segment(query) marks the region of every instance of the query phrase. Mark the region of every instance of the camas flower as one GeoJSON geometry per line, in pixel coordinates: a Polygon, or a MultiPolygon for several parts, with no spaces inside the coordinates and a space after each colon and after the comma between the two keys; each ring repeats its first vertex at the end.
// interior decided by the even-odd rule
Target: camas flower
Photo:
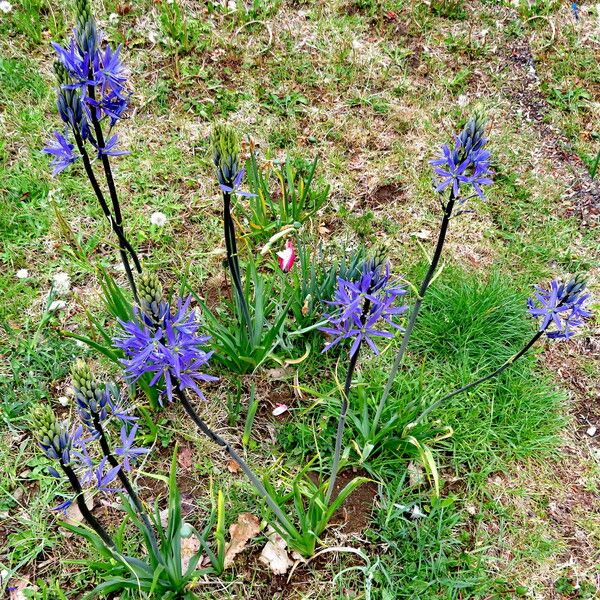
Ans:
{"type": "Polygon", "coordinates": [[[203,347],[210,340],[209,336],[199,334],[200,325],[194,310],[189,309],[191,296],[184,301],[179,299],[174,314],[171,313],[171,307],[164,301],[160,308],[161,317],[158,323],[153,317],[135,309],[135,319],[127,322],[120,321],[124,332],[114,339],[115,346],[123,350],[126,356],[122,361],[127,379],[133,383],[146,373],[154,374],[150,386],[162,385],[169,401],[173,401],[173,389],[175,385],[182,391],[189,388],[193,390],[204,400],[204,395],[198,386],[199,382],[215,381],[219,378],[205,374],[201,371],[208,363],[214,351],[205,351],[203,347]]]}
{"type": "Polygon", "coordinates": [[[480,117],[476,116],[470,119],[456,139],[453,149],[446,145],[442,145],[442,157],[429,161],[439,179],[435,190],[441,193],[450,188],[454,197],[460,202],[466,200],[461,195],[461,186],[471,186],[478,197],[485,197],[481,186],[491,184],[490,152],[484,149],[488,139],[483,137],[485,121],[480,117]]]}
{"type": "Polygon", "coordinates": [[[107,492],[117,492],[122,491],[122,489],[109,487],[116,479],[121,468],[121,464],[113,467],[108,463],[108,457],[103,457],[92,471],[93,478],[92,481],[93,485],[97,490],[107,492]]]}
{"type": "Polygon", "coordinates": [[[70,165],[77,161],[80,155],[74,153],[74,145],[70,143],[67,138],[67,131],[64,135],[55,130],[54,134],[55,138],[55,142],[50,144],[43,149],[43,152],[52,155],[51,165],[53,168],[53,175],[55,176],[61,172],[70,165]]]}
{"type": "Polygon", "coordinates": [[[122,466],[124,470],[128,472],[131,471],[131,461],[135,461],[139,457],[148,454],[151,450],[144,448],[134,446],[136,434],[139,426],[135,424],[128,433],[126,425],[121,427],[120,434],[120,445],[115,448],[115,454],[122,459],[122,466]]]}
{"type": "Polygon", "coordinates": [[[118,98],[125,99],[124,89],[127,79],[126,69],[120,59],[120,53],[121,47],[120,45],[113,51],[108,44],[102,54],[99,50],[94,57],[94,71],[96,84],[99,85],[103,96],[104,96],[112,91],[118,98]]]}
{"type": "Polygon", "coordinates": [[[576,277],[566,284],[560,283],[556,280],[551,281],[549,289],[545,289],[540,286],[535,286],[536,292],[533,298],[528,298],[528,313],[536,319],[541,319],[539,331],[546,332],[547,337],[551,339],[568,339],[573,336],[577,327],[582,325],[585,320],[593,314],[584,307],[589,299],[589,294],[585,293],[585,281],[579,277],[576,277]]]}
{"type": "Polygon", "coordinates": [[[241,183],[245,174],[245,168],[241,168],[237,173],[231,185],[227,185],[222,183],[219,184],[219,188],[223,191],[229,193],[233,193],[239,196],[248,197],[255,197],[258,195],[253,193],[240,190],[241,183]]]}
{"type": "Polygon", "coordinates": [[[60,87],[58,98],[68,92],[80,99],[87,107],[87,111],[96,111],[95,115],[100,119],[104,114],[110,118],[112,124],[121,117],[127,107],[129,95],[126,91],[127,77],[127,72],[120,58],[121,46],[113,50],[108,44],[102,51],[100,48],[101,38],[95,39],[92,45],[94,49],[82,49],[76,31],[74,35],[64,47],[54,41],[52,45],[66,74],[60,73],[58,78],[60,87]],[[94,88],[94,94],[90,93],[90,88],[94,88]]]}
{"type": "Polygon", "coordinates": [[[98,150],[97,154],[99,158],[104,155],[105,156],[118,156],[127,155],[131,152],[116,149],[118,142],[118,138],[116,134],[114,134],[107,140],[105,142],[104,146],[100,146],[93,142],[94,147],[98,150]]]}
{"type": "Polygon", "coordinates": [[[346,339],[354,340],[350,349],[350,357],[355,354],[364,340],[376,355],[380,352],[372,338],[378,337],[393,338],[393,333],[381,328],[386,325],[396,329],[402,329],[393,319],[409,310],[407,305],[394,306],[398,299],[406,294],[406,290],[397,283],[390,281],[390,270],[389,263],[380,259],[372,259],[365,262],[359,280],[353,281],[338,278],[337,287],[333,301],[326,303],[338,309],[334,313],[324,315],[330,323],[319,329],[333,337],[324,347],[323,353],[346,339]]]}

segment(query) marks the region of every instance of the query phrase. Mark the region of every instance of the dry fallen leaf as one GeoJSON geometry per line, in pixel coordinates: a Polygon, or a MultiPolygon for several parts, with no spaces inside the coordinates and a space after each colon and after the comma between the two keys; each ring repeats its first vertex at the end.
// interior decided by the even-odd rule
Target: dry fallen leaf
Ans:
{"type": "Polygon", "coordinates": [[[26,597],[23,590],[34,590],[38,588],[36,586],[32,586],[28,580],[24,579],[20,579],[9,582],[8,588],[9,592],[9,600],[26,600],[26,597]]]}
{"type": "Polygon", "coordinates": [[[178,465],[184,470],[188,470],[192,468],[193,462],[193,456],[191,447],[185,445],[179,452],[177,458],[178,465]]]}
{"type": "Polygon", "coordinates": [[[265,544],[258,561],[265,565],[276,575],[282,575],[286,573],[289,568],[293,565],[293,561],[289,557],[287,550],[287,544],[284,539],[270,527],[267,534],[269,541],[265,544]]]}
{"type": "Polygon", "coordinates": [[[185,573],[189,566],[191,559],[199,552],[200,548],[200,543],[196,535],[193,534],[189,537],[185,537],[181,539],[181,564],[182,572],[185,573]]]}
{"type": "MultiPolygon", "coordinates": [[[[79,525],[83,521],[83,517],[76,502],[73,502],[66,511],[65,516],[65,522],[72,525],[79,525]]],[[[89,490],[84,493],[84,497],[85,503],[89,510],[92,511],[94,507],[94,499],[92,494],[89,490]]]]}
{"type": "Polygon", "coordinates": [[[232,459],[228,461],[227,465],[227,469],[230,473],[234,474],[238,474],[241,470],[240,466],[239,465],[235,460],[232,459]]]}
{"type": "Polygon", "coordinates": [[[279,367],[281,368],[276,368],[266,369],[265,372],[270,379],[274,380],[285,379],[289,373],[289,369],[283,367],[279,367]]]}
{"type": "Polygon", "coordinates": [[[239,513],[237,522],[231,525],[229,529],[230,536],[230,540],[225,549],[225,555],[224,560],[225,568],[229,568],[233,563],[235,556],[244,550],[248,542],[258,534],[260,530],[260,524],[258,518],[250,513],[239,513]]]}

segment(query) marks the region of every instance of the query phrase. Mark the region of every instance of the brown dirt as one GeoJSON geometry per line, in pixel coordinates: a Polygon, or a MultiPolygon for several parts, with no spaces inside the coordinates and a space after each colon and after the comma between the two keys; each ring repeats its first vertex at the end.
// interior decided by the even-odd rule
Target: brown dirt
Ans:
{"type": "Polygon", "coordinates": [[[536,63],[528,40],[524,39],[507,48],[502,59],[507,76],[504,80],[503,93],[511,102],[511,112],[515,114],[521,112],[525,119],[536,124],[536,129],[545,155],[553,160],[557,178],[568,183],[569,189],[565,196],[566,201],[562,209],[566,217],[573,216],[577,217],[583,226],[597,225],[600,217],[600,183],[591,179],[586,166],[572,149],[570,143],[558,129],[544,121],[549,107],[540,89],[540,80],[536,70],[536,63]]]}
{"type": "Polygon", "coordinates": [[[363,208],[385,208],[392,204],[397,205],[403,201],[406,201],[406,193],[402,185],[395,183],[390,183],[378,187],[364,197],[362,203],[361,202],[363,208]]]}
{"type": "MultiPolygon", "coordinates": [[[[368,481],[357,488],[346,500],[339,510],[335,513],[332,523],[334,524],[341,523],[343,534],[359,534],[369,525],[374,505],[374,500],[377,494],[377,484],[372,481],[368,481]]],[[[362,470],[354,471],[347,470],[340,473],[337,479],[334,490],[333,497],[335,498],[344,487],[354,479],[361,476],[365,477],[369,477],[368,473],[362,470]]]]}

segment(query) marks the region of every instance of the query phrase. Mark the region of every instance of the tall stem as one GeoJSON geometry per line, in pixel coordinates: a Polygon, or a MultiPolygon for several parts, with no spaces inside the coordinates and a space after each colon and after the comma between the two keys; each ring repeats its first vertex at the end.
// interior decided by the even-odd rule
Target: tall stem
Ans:
{"type": "Polygon", "coordinates": [[[545,330],[537,332],[529,342],[517,353],[505,361],[502,365],[492,372],[487,375],[456,390],[448,394],[435,402],[426,409],[421,414],[414,422],[416,424],[422,420],[431,412],[444,402],[470,389],[479,385],[492,378],[497,376],[507,369],[525,354],[540,338],[544,334],[545,330]]]}
{"type": "Polygon", "coordinates": [[[94,516],[89,509],[86,504],[83,490],[77,476],[71,467],[60,462],[61,468],[68,478],[71,485],[76,493],[76,501],[79,509],[83,517],[90,526],[98,535],[102,540],[106,546],[114,550],[116,547],[109,535],[100,523],[94,516]]]}
{"type": "Polygon", "coordinates": [[[266,502],[269,507],[277,517],[283,527],[288,530],[295,528],[280,508],[267,491],[263,484],[250,468],[241,456],[234,450],[230,444],[216,433],[212,431],[196,412],[190,403],[184,392],[175,386],[175,391],[185,410],[202,432],[212,441],[223,448],[240,467],[260,495],[266,502]]]}
{"type": "Polygon", "coordinates": [[[119,241],[121,257],[131,289],[137,302],[139,302],[136,286],[130,266],[123,248],[127,248],[130,252],[134,252],[131,246],[124,236],[111,213],[102,191],[95,176],[91,162],[82,138],[78,130],[73,128],[74,137],[83,162],[86,173],[105,216],[108,220],[119,241]]]}
{"type": "MultiPolygon", "coordinates": [[[[121,235],[119,239],[122,253],[127,249],[132,257],[137,272],[141,274],[142,270],[137,254],[131,245],[124,246],[121,239],[125,239],[124,229],[122,223],[122,215],[119,201],[110,164],[109,158],[106,154],[101,154],[101,159],[113,208],[115,221],[120,231],[121,235]]],[[[102,127],[99,120],[96,108],[92,105],[90,108],[90,112],[97,143],[99,148],[104,148],[105,142],[102,127]]],[[[88,85],[88,94],[93,101],[95,101],[95,85],[88,85]]],[[[94,73],[90,64],[90,74],[89,79],[93,80],[94,73]]]]}
{"type": "Polygon", "coordinates": [[[421,283],[415,303],[411,312],[407,326],[402,339],[401,345],[396,356],[378,406],[373,425],[375,431],[381,415],[386,401],[388,397],[395,378],[404,356],[411,336],[425,295],[438,266],[441,256],[452,212],[455,202],[455,197],[452,191],[448,200],[444,208],[444,213],[433,257],[427,272],[421,283]]]}
{"type": "MultiPolygon", "coordinates": [[[[326,495],[326,502],[329,502],[334,489],[338,471],[341,453],[341,446],[349,402],[349,395],[352,379],[356,366],[359,354],[362,344],[362,338],[356,349],[355,353],[351,356],[346,376],[340,413],[336,435],[334,454],[330,479],[326,495]]],[[[360,320],[364,326],[371,307],[371,299],[365,299],[360,320]]],[[[365,294],[369,295],[372,290],[372,283],[365,294]]]]}
{"type": "Polygon", "coordinates": [[[325,499],[328,504],[334,489],[338,471],[341,453],[341,447],[348,407],[348,400],[352,379],[356,366],[358,357],[362,341],[355,352],[352,356],[347,370],[339,419],[337,429],[334,454],[331,471],[330,479],[325,499]]]}
{"type": "MultiPolygon", "coordinates": [[[[147,530],[156,557],[161,557],[155,534],[149,519],[138,496],[123,469],[121,467],[118,472],[118,476],[123,486],[127,492],[133,503],[139,516],[143,522],[147,530]]],[[[118,467],[119,463],[113,453],[99,417],[97,413],[92,413],[93,419],[94,429],[98,432],[100,445],[102,450],[112,467],[118,467]]]]}
{"type": "Polygon", "coordinates": [[[234,226],[231,214],[231,194],[228,192],[223,192],[224,206],[223,216],[224,228],[224,234],[226,245],[227,261],[238,297],[238,298],[248,332],[251,336],[251,320],[242,285],[234,226]]]}

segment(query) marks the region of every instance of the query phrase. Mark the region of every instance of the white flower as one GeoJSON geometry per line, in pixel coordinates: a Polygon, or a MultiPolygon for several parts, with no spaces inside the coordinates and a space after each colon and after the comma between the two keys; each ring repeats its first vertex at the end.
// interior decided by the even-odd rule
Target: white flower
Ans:
{"type": "Polygon", "coordinates": [[[154,225],[158,226],[159,227],[163,227],[167,222],[167,218],[165,214],[161,212],[157,211],[150,216],[150,222],[154,225]]]}
{"type": "Polygon", "coordinates": [[[3,1],[0,1],[0,11],[5,12],[3,13],[7,14],[12,11],[12,7],[11,3],[5,0],[1,0],[3,1]]]}
{"type": "Polygon", "coordinates": [[[57,272],[53,277],[53,288],[56,294],[61,295],[65,295],[69,292],[70,288],[71,282],[70,276],[66,273],[62,272],[57,272]]]}
{"type": "Polygon", "coordinates": [[[110,24],[115,24],[117,23],[119,19],[119,15],[116,13],[111,13],[108,18],[110,24]]]}
{"type": "Polygon", "coordinates": [[[284,413],[288,410],[288,406],[284,404],[277,404],[275,409],[273,409],[272,413],[274,416],[278,416],[284,413]]]}
{"type": "Polygon", "coordinates": [[[56,300],[52,302],[48,308],[49,313],[50,312],[54,312],[66,308],[66,302],[62,300],[56,300]]]}
{"type": "Polygon", "coordinates": [[[19,279],[25,279],[29,277],[29,273],[27,269],[24,268],[19,270],[16,273],[16,277],[19,279]]]}

